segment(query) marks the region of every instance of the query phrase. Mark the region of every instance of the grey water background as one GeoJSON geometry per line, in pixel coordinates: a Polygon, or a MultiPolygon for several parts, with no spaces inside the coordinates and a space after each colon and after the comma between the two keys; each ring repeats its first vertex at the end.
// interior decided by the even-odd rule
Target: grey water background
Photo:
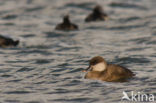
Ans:
{"type": "Polygon", "coordinates": [[[8,36],[21,41],[19,46],[14,48],[0,48],[0,103],[114,103],[120,103],[123,95],[122,92],[125,91],[129,93],[132,91],[156,95],[156,19],[156,0],[0,0],[0,34],[3,35],[8,36]],[[97,55],[103,56],[108,62],[118,64],[125,66],[136,73],[136,77],[128,82],[124,83],[113,83],[91,80],[87,80],[83,78],[85,74],[81,71],[88,66],[88,60],[97,55]],[[84,23],[84,19],[91,11],[96,4],[100,4],[111,18],[107,22],[84,23]],[[79,30],[67,32],[59,31],[54,30],[56,24],[60,23],[62,21],[62,17],[67,14],[70,14],[71,21],[79,25],[79,30]],[[116,2],[116,4],[112,4],[112,2],[116,2]]]}

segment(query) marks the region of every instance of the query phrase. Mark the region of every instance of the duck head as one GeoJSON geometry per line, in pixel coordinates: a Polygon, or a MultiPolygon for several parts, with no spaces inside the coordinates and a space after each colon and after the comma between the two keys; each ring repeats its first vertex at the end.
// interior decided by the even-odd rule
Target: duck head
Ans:
{"type": "Polygon", "coordinates": [[[96,5],[94,9],[93,8],[93,13],[96,14],[102,14],[103,13],[103,9],[100,5],[96,5]]]}
{"type": "Polygon", "coordinates": [[[97,57],[93,57],[89,62],[89,66],[86,70],[86,71],[90,70],[91,71],[95,71],[100,72],[105,71],[107,67],[107,62],[104,60],[105,59],[99,56],[95,56],[97,57]]]}
{"type": "Polygon", "coordinates": [[[69,15],[65,15],[67,16],[64,16],[63,21],[64,24],[70,24],[69,15]]]}
{"type": "Polygon", "coordinates": [[[13,45],[16,46],[19,44],[19,40],[15,40],[17,41],[14,41],[13,45]]]}

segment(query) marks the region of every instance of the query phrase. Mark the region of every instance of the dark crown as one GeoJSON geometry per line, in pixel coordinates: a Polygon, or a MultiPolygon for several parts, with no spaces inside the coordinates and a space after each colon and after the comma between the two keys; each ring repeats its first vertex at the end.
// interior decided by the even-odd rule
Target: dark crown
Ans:
{"type": "Polygon", "coordinates": [[[95,56],[97,57],[94,57],[89,61],[90,65],[95,65],[101,62],[106,62],[103,57],[99,56],[95,56]]]}

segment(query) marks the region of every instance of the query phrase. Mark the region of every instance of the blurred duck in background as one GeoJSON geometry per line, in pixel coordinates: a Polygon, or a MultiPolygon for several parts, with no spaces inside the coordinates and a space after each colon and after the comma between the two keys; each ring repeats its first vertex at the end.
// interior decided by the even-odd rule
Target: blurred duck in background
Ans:
{"type": "Polygon", "coordinates": [[[59,24],[54,28],[57,30],[63,30],[67,31],[74,30],[78,30],[78,25],[74,24],[73,22],[72,24],[69,18],[69,15],[66,15],[65,17],[64,15],[63,22],[59,24]]]}
{"type": "Polygon", "coordinates": [[[19,40],[14,41],[14,40],[8,37],[7,37],[0,35],[0,47],[4,48],[9,47],[14,47],[18,45],[19,44],[19,40]]]}
{"type": "Polygon", "coordinates": [[[92,13],[88,15],[85,19],[85,22],[100,21],[104,21],[108,19],[108,15],[104,12],[102,7],[100,5],[96,5],[95,8],[94,8],[92,13]]]}

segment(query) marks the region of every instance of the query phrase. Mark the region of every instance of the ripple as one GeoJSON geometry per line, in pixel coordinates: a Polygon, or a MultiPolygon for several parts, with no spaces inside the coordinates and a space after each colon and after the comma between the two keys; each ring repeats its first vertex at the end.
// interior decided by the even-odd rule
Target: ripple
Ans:
{"type": "Polygon", "coordinates": [[[16,83],[22,81],[22,79],[16,79],[14,80],[10,80],[6,82],[11,82],[16,83]]]}
{"type": "MultiPolygon", "coordinates": [[[[65,83],[62,85],[60,86],[66,87],[70,87],[78,85],[76,84],[80,84],[83,83],[79,80],[72,80],[69,82],[65,83]]],[[[70,80],[72,78],[67,78],[67,80],[70,80]]],[[[79,91],[80,91],[80,90],[79,89],[79,91]]]]}
{"type": "Polygon", "coordinates": [[[143,37],[141,38],[137,38],[129,40],[130,41],[134,42],[138,44],[140,44],[145,43],[151,39],[151,37],[143,37]]]}
{"type": "Polygon", "coordinates": [[[2,24],[2,25],[9,26],[14,26],[15,24],[11,22],[6,23],[2,24]]]}
{"type": "Polygon", "coordinates": [[[49,37],[61,37],[65,35],[60,34],[62,33],[52,32],[45,32],[46,36],[49,37]]]}
{"type": "Polygon", "coordinates": [[[135,16],[134,17],[122,18],[118,20],[118,21],[122,23],[135,21],[138,20],[140,20],[142,18],[135,16]]]}
{"type": "Polygon", "coordinates": [[[3,74],[5,75],[1,75],[1,77],[7,78],[12,76],[13,75],[3,74]]]}
{"type": "Polygon", "coordinates": [[[146,49],[148,48],[144,48],[138,47],[136,48],[132,48],[126,50],[128,51],[141,51],[146,49]]]}
{"type": "Polygon", "coordinates": [[[120,64],[125,64],[134,63],[145,64],[143,65],[150,63],[151,61],[146,58],[140,57],[141,58],[133,57],[124,57],[120,58],[115,58],[116,63],[118,61],[123,62],[120,64]]]}
{"type": "Polygon", "coordinates": [[[41,10],[45,7],[39,6],[36,7],[26,8],[25,11],[27,12],[31,12],[41,10]]]}
{"type": "Polygon", "coordinates": [[[36,64],[46,64],[51,62],[51,61],[44,59],[38,59],[37,61],[36,59],[36,64]]]}
{"type": "Polygon", "coordinates": [[[66,36],[72,37],[76,35],[76,31],[74,31],[75,33],[73,33],[71,31],[65,31],[65,32],[57,32],[57,31],[56,32],[44,32],[46,34],[47,38],[58,38],[58,37],[65,37],[66,36]],[[70,32],[70,33],[69,33],[70,32]]]}
{"type": "Polygon", "coordinates": [[[18,100],[13,100],[9,99],[11,100],[7,99],[9,100],[5,100],[5,102],[12,103],[20,103],[22,101],[18,100]]]}
{"type": "Polygon", "coordinates": [[[81,68],[77,68],[79,69],[73,69],[67,73],[72,73],[79,72],[85,69],[81,68]]]}
{"type": "Polygon", "coordinates": [[[120,26],[118,26],[114,27],[116,26],[112,27],[109,27],[106,29],[111,30],[119,30],[117,31],[122,30],[128,30],[140,28],[144,27],[149,23],[144,23],[146,24],[142,24],[132,25],[126,25],[122,26],[124,25],[120,26]]]}
{"type": "MultiPolygon", "coordinates": [[[[66,102],[80,102],[78,103],[83,102],[88,102],[86,103],[91,102],[90,99],[90,98],[76,97],[78,98],[67,99],[69,98],[63,99],[55,99],[51,101],[53,101],[66,102]]],[[[96,100],[91,100],[94,101],[96,100]]]]}
{"type": "Polygon", "coordinates": [[[35,37],[36,34],[26,34],[24,35],[21,36],[25,38],[35,37]]]}
{"type": "MultiPolygon", "coordinates": [[[[41,103],[42,102],[37,101],[32,101],[28,102],[24,102],[27,103],[41,103]]],[[[45,103],[43,101],[42,103],[45,103]]]]}
{"type": "MultiPolygon", "coordinates": [[[[43,50],[39,50],[35,49],[34,50],[24,51],[17,52],[20,54],[29,54],[33,53],[45,55],[50,55],[51,53],[47,51],[43,50]]],[[[34,46],[36,47],[32,46],[28,48],[34,48],[32,47],[36,48],[40,48],[41,49],[40,47],[42,47],[42,49],[47,48],[44,46],[34,46]]]]}
{"type": "Polygon", "coordinates": [[[34,68],[33,68],[24,67],[20,69],[15,72],[25,72],[34,70],[34,68]]]}
{"type": "Polygon", "coordinates": [[[82,9],[91,10],[93,8],[88,7],[95,4],[95,2],[87,2],[85,3],[69,3],[64,6],[65,7],[70,7],[82,9]]]}
{"type": "Polygon", "coordinates": [[[35,101],[32,101],[28,102],[24,102],[27,103],[45,103],[43,102],[35,101]]]}
{"type": "Polygon", "coordinates": [[[133,9],[147,10],[147,8],[146,7],[134,4],[127,3],[117,2],[113,2],[109,5],[112,7],[117,7],[126,9],[124,8],[133,9]]]}
{"type": "Polygon", "coordinates": [[[27,94],[32,93],[34,92],[26,91],[8,91],[10,92],[5,92],[5,94],[27,94]]]}
{"type": "Polygon", "coordinates": [[[1,18],[5,20],[16,19],[18,16],[15,14],[9,14],[4,16],[1,18]]]}
{"type": "Polygon", "coordinates": [[[151,44],[155,45],[156,43],[156,41],[154,40],[149,41],[149,39],[147,43],[147,44],[151,44]]]}

